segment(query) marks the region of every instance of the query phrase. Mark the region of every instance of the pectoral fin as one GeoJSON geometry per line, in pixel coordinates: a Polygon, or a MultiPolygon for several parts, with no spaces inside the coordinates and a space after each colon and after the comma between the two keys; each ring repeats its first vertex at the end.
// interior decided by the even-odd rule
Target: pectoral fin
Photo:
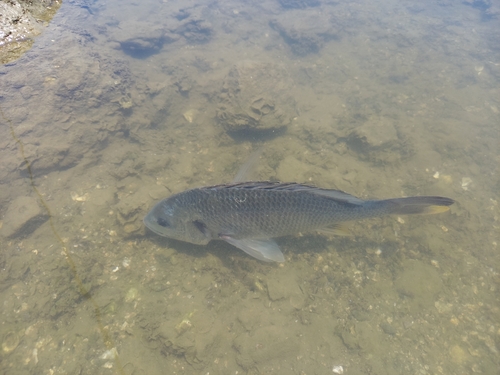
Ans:
{"type": "Polygon", "coordinates": [[[279,262],[284,262],[285,260],[283,255],[279,247],[273,240],[269,239],[235,239],[229,236],[225,235],[221,235],[220,238],[225,241],[242,250],[246,253],[253,257],[263,261],[270,262],[274,261],[279,262]]]}

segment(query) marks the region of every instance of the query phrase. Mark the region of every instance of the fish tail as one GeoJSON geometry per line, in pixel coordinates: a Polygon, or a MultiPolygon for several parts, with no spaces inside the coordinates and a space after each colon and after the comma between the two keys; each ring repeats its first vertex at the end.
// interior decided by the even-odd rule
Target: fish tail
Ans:
{"type": "Polygon", "coordinates": [[[435,214],[447,211],[454,202],[454,200],[449,198],[437,196],[419,196],[415,197],[397,198],[392,199],[382,200],[374,202],[378,207],[388,210],[388,214],[410,215],[415,214],[435,214]]]}

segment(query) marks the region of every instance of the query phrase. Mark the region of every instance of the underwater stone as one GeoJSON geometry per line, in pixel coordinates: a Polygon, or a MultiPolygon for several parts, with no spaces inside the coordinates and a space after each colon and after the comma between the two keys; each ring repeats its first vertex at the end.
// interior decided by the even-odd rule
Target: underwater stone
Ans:
{"type": "Polygon", "coordinates": [[[48,215],[43,213],[36,199],[28,196],[21,196],[13,200],[8,209],[3,219],[3,225],[1,229],[1,234],[7,238],[12,238],[29,235],[32,232],[48,219],[48,215]]]}

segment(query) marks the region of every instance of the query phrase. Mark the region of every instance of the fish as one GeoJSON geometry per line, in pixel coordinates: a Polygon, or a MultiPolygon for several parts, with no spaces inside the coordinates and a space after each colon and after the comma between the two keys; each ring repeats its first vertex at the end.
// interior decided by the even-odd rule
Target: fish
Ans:
{"type": "Polygon", "coordinates": [[[214,240],[223,240],[259,260],[269,262],[284,262],[285,258],[274,238],[317,230],[337,234],[345,234],[345,222],[390,215],[434,214],[447,211],[454,202],[451,198],[436,196],[418,196],[377,200],[363,200],[340,190],[326,189],[304,184],[263,181],[251,181],[216,185],[190,189],[164,199],[156,204],[144,218],[144,225],[158,235],[203,246],[214,240]]]}

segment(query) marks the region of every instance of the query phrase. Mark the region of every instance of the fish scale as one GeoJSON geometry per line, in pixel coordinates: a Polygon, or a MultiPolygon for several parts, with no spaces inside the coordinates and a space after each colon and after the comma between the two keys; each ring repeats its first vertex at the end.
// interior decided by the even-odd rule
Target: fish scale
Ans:
{"type": "Polygon", "coordinates": [[[219,231],[223,233],[231,233],[238,238],[249,236],[253,238],[265,238],[282,236],[324,227],[337,221],[346,221],[355,219],[362,207],[357,206],[357,211],[343,208],[355,206],[348,203],[340,203],[322,196],[316,196],[305,191],[267,190],[249,190],[237,187],[230,189],[194,189],[182,196],[184,206],[200,213],[200,218],[213,232],[219,235],[219,231]]]}

